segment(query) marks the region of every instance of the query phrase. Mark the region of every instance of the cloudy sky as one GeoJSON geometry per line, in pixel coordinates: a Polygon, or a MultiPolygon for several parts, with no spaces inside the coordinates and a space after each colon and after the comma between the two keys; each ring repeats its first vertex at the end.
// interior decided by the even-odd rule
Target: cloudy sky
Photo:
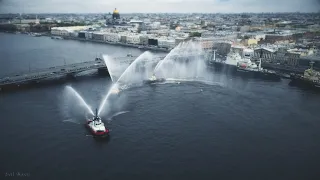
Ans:
{"type": "Polygon", "coordinates": [[[168,12],[187,13],[193,12],[214,13],[262,12],[320,12],[320,0],[0,0],[0,13],[99,13],[103,12],[104,13],[111,12],[115,7],[119,9],[120,13],[131,13],[135,12],[148,13],[168,12]]]}

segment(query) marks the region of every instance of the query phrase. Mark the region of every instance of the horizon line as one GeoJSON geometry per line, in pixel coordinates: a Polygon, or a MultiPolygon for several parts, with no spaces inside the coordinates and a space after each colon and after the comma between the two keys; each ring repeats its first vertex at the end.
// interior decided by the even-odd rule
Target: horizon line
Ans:
{"type": "MultiPolygon", "coordinates": [[[[318,10],[318,12],[314,11],[287,11],[285,12],[205,12],[207,13],[203,12],[133,12],[119,13],[122,14],[278,14],[297,13],[320,13],[318,10]]],[[[1,14],[107,14],[111,13],[112,15],[112,12],[9,12],[7,13],[0,13],[1,14]]]]}

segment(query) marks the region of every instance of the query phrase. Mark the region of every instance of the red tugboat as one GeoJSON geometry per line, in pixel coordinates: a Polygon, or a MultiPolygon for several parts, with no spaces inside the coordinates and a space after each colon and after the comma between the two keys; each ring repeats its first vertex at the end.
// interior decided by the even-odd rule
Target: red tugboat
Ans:
{"type": "Polygon", "coordinates": [[[109,129],[106,127],[105,126],[101,119],[98,115],[98,111],[96,108],[96,112],[95,116],[91,119],[88,119],[86,125],[87,127],[91,132],[94,136],[99,137],[108,137],[109,135],[109,129]]]}

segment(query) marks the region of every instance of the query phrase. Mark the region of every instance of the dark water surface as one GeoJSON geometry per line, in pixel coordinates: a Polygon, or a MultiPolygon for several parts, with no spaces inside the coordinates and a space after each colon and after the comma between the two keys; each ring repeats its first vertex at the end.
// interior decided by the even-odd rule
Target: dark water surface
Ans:
{"type": "MultiPolygon", "coordinates": [[[[320,130],[320,94],[310,91],[305,91],[288,86],[288,81],[276,82],[267,82],[215,75],[222,85],[210,85],[194,82],[160,84],[153,86],[143,86],[126,90],[122,96],[124,104],[117,111],[131,111],[114,117],[109,126],[112,131],[110,141],[98,141],[89,136],[83,125],[85,120],[83,109],[76,112],[74,101],[66,101],[65,84],[8,93],[0,94],[0,115],[1,119],[0,136],[1,147],[0,163],[1,179],[22,179],[16,173],[26,173],[24,179],[167,179],[294,179],[320,179],[320,130]],[[15,173],[13,177],[7,176],[15,173]]],[[[64,59],[69,63],[92,60],[99,53],[123,56],[130,52],[139,55],[141,51],[134,49],[74,41],[54,40],[47,37],[33,37],[21,35],[0,34],[0,75],[27,70],[30,61],[34,69],[64,64],[64,59]]],[[[85,99],[92,107],[98,106],[111,81],[106,77],[93,77],[86,80],[70,83],[85,99]]],[[[107,118],[110,114],[105,114],[103,118],[107,118]]]]}

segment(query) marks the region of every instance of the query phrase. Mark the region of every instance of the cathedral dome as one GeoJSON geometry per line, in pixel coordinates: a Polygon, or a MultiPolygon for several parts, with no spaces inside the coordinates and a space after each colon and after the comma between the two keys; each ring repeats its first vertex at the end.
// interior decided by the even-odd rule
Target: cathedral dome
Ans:
{"type": "Polygon", "coordinates": [[[115,11],[114,9],[113,14],[119,14],[119,12],[115,7],[115,11]]]}

